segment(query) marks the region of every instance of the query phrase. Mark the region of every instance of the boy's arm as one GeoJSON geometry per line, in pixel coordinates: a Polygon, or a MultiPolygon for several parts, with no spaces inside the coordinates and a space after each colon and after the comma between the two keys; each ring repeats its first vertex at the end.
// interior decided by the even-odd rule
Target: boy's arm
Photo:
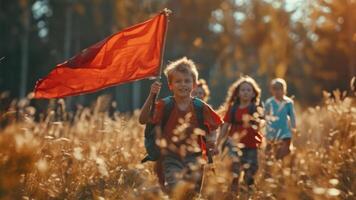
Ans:
{"type": "Polygon", "coordinates": [[[217,131],[215,130],[213,130],[208,133],[210,134],[207,134],[206,139],[207,148],[210,149],[214,149],[216,144],[217,138],[216,139],[217,133],[217,131]]]}
{"type": "Polygon", "coordinates": [[[213,131],[210,131],[208,135],[206,137],[206,144],[208,159],[209,163],[210,163],[214,162],[212,160],[212,156],[218,154],[218,151],[216,147],[216,139],[217,131],[215,130],[211,130],[213,131]]]}
{"type": "Polygon", "coordinates": [[[216,147],[217,134],[217,130],[221,125],[223,122],[220,116],[207,104],[204,107],[203,111],[204,119],[204,123],[207,127],[209,130],[208,134],[206,136],[206,143],[208,151],[208,157],[218,153],[218,151],[216,147]]]}
{"type": "Polygon", "coordinates": [[[219,137],[218,135],[217,142],[217,146],[223,145],[224,144],[220,144],[225,140],[228,130],[229,126],[230,128],[230,123],[225,122],[221,127],[219,137]]]}
{"type": "Polygon", "coordinates": [[[161,83],[157,81],[151,85],[151,89],[149,95],[146,100],[141,110],[141,112],[139,118],[139,122],[140,124],[144,124],[148,123],[151,117],[151,107],[154,106],[155,100],[156,95],[158,94],[161,87],[161,83]]]}
{"type": "Polygon", "coordinates": [[[208,133],[210,134],[207,134],[206,141],[207,139],[207,143],[211,144],[215,144],[216,142],[217,131],[215,130],[213,130],[208,133]]]}

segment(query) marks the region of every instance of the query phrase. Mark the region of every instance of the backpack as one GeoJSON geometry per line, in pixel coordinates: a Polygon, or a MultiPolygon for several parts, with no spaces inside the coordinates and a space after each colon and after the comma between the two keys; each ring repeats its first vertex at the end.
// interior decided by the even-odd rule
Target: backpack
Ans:
{"type": "MultiPolygon", "coordinates": [[[[160,128],[155,124],[149,123],[147,123],[145,128],[144,135],[144,144],[147,154],[143,160],[140,162],[143,163],[149,161],[157,161],[160,157],[161,155],[160,148],[156,143],[157,136],[156,133],[156,128],[160,128]]],[[[163,99],[164,104],[162,120],[161,119],[160,130],[164,130],[165,126],[174,107],[175,102],[172,96],[169,96],[163,99]]],[[[193,97],[192,102],[193,100],[193,105],[199,126],[202,130],[206,131],[206,133],[208,132],[208,128],[204,125],[204,119],[203,114],[204,102],[201,100],[195,97],[193,97]]],[[[204,136],[201,138],[204,145],[206,142],[206,138],[204,136]]]]}

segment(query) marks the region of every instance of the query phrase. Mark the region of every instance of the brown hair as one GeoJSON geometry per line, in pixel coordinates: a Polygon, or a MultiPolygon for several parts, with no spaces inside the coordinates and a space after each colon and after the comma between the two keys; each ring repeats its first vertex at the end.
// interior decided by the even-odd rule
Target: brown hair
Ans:
{"type": "Polygon", "coordinates": [[[205,96],[203,100],[205,101],[209,101],[208,100],[210,96],[210,91],[208,86],[205,80],[203,79],[199,79],[197,83],[197,87],[201,87],[203,90],[205,94],[205,96]]]}
{"type": "Polygon", "coordinates": [[[191,74],[194,83],[197,83],[198,77],[198,72],[196,67],[193,61],[184,57],[182,58],[177,60],[169,64],[164,71],[165,75],[167,76],[168,82],[169,83],[171,83],[172,77],[173,72],[176,72],[177,71],[182,73],[191,74]]]}
{"type": "Polygon", "coordinates": [[[244,83],[247,83],[251,85],[255,94],[255,96],[252,100],[252,103],[256,104],[254,105],[259,105],[260,103],[261,90],[259,86],[255,80],[249,76],[244,76],[242,77],[236,81],[229,87],[228,92],[224,105],[224,109],[226,109],[226,110],[235,103],[239,104],[240,102],[238,95],[237,95],[241,85],[244,83]]]}

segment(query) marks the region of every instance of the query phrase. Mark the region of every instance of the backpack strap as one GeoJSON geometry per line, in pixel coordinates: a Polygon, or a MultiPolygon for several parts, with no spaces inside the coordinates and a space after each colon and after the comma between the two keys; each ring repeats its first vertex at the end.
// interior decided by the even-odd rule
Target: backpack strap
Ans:
{"type": "Polygon", "coordinates": [[[203,113],[204,107],[204,102],[198,98],[194,97],[193,100],[193,104],[194,110],[196,114],[197,119],[199,127],[205,131],[208,131],[208,128],[205,126],[204,121],[204,117],[203,113]]]}
{"type": "Polygon", "coordinates": [[[257,112],[257,106],[255,104],[251,103],[250,103],[248,107],[248,112],[251,116],[252,115],[256,112],[257,112]]]}
{"type": "Polygon", "coordinates": [[[235,124],[236,123],[235,114],[237,110],[238,106],[237,102],[235,102],[231,108],[230,114],[231,124],[235,124]]]}
{"type": "MultiPolygon", "coordinates": [[[[193,105],[196,115],[199,127],[201,129],[208,133],[209,131],[208,127],[204,124],[204,107],[205,103],[201,100],[198,98],[194,97],[193,100],[193,105]]],[[[208,163],[213,163],[212,153],[211,152],[206,146],[206,137],[204,136],[200,136],[201,146],[201,147],[203,151],[203,156],[207,156],[208,158],[208,163]]]]}
{"type": "MultiPolygon", "coordinates": [[[[162,99],[164,103],[163,111],[163,115],[161,121],[160,128],[161,126],[162,133],[164,133],[163,130],[169,118],[171,112],[174,106],[174,101],[172,96],[168,96],[168,97],[162,99]]],[[[145,138],[150,136],[148,136],[155,127],[158,124],[153,124],[149,123],[146,125],[145,132],[145,138]]],[[[149,161],[155,161],[147,154],[143,160],[141,160],[141,164],[142,163],[149,161]]],[[[155,135],[154,137],[156,137],[155,135]]]]}

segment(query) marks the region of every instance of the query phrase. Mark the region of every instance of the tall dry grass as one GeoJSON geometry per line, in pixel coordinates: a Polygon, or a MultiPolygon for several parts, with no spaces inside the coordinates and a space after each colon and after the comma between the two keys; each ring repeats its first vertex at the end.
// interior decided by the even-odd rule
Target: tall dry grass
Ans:
{"type": "MultiPolygon", "coordinates": [[[[75,114],[65,112],[64,101],[59,101],[55,107],[50,109],[40,117],[39,121],[35,121],[36,108],[30,107],[28,99],[15,103],[9,108],[1,113],[1,119],[3,127],[0,133],[0,199],[163,199],[167,198],[160,189],[153,171],[152,162],[143,165],[139,162],[144,157],[143,134],[143,126],[138,125],[138,112],[128,115],[117,113],[110,115],[107,110],[108,104],[106,97],[100,97],[92,108],[79,108],[75,114]]],[[[229,161],[224,153],[215,157],[215,166],[206,166],[202,194],[199,198],[206,199],[229,199],[234,198],[249,199],[355,199],[356,183],[356,102],[355,98],[348,97],[336,91],[333,95],[326,93],[323,104],[298,113],[298,133],[293,139],[294,147],[291,154],[284,161],[265,162],[262,148],[260,155],[260,169],[256,177],[256,184],[253,191],[248,190],[242,186],[239,197],[235,197],[228,193],[229,183],[231,176],[229,172],[229,161]],[[272,173],[272,177],[264,177],[265,166],[269,166],[272,173]],[[213,167],[216,173],[211,172],[213,167]]],[[[177,187],[173,199],[185,199],[192,186],[188,184],[177,187]]]]}

